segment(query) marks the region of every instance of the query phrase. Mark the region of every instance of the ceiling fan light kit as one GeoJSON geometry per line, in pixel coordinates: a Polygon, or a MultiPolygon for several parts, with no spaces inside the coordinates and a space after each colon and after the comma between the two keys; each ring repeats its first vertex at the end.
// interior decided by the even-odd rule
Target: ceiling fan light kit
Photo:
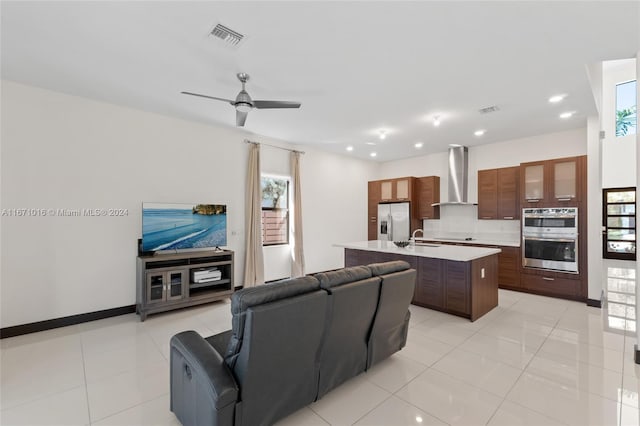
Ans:
{"type": "Polygon", "coordinates": [[[183,94],[227,102],[236,108],[236,125],[240,127],[244,126],[248,114],[253,108],[262,109],[300,108],[301,104],[297,102],[266,100],[253,100],[245,89],[245,84],[250,78],[248,74],[244,73],[238,73],[237,76],[243,87],[234,100],[227,99],[190,92],[180,92],[183,94]]]}

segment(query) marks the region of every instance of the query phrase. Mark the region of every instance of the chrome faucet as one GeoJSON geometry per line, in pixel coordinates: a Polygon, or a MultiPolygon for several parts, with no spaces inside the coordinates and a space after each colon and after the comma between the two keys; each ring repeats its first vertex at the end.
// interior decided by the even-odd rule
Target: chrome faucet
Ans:
{"type": "Polygon", "coordinates": [[[424,236],[424,232],[423,229],[415,229],[412,234],[411,241],[412,245],[415,245],[415,238],[416,234],[418,231],[422,233],[423,237],[424,236]]]}

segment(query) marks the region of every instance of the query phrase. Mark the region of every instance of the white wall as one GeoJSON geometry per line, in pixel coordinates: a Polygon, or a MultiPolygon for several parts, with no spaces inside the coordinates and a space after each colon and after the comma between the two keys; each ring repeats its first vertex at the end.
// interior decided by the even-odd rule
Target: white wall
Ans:
{"type": "Polygon", "coordinates": [[[338,242],[360,241],[367,240],[367,217],[368,181],[374,180],[378,167],[375,163],[363,162],[306,148],[306,154],[302,157],[301,174],[301,182],[303,194],[303,215],[305,219],[303,224],[306,267],[306,273],[344,267],[343,249],[331,246],[338,242]]]}
{"type": "MultiPolygon", "coordinates": [[[[248,135],[243,130],[205,125],[44,90],[2,80],[1,117],[1,180],[2,208],[128,208],[128,216],[119,217],[2,217],[0,290],[1,302],[0,326],[5,327],[135,304],[135,275],[136,241],[141,235],[141,202],[212,202],[228,204],[228,247],[236,252],[236,284],[241,284],[244,258],[244,195],[248,146],[243,141],[248,135]]],[[[308,152],[303,159],[303,212],[307,272],[342,267],[342,256],[330,244],[341,241],[366,239],[366,182],[374,177],[377,164],[324,153],[308,152]]],[[[261,165],[264,171],[276,171],[283,163],[264,147],[261,165]]],[[[284,143],[250,135],[253,141],[278,144],[284,143]]]]}
{"type": "Polygon", "coordinates": [[[636,62],[633,58],[624,60],[606,62],[603,71],[603,85],[601,127],[605,132],[605,138],[602,144],[602,188],[610,188],[636,186],[636,135],[629,135],[622,137],[615,137],[615,128],[616,84],[636,79],[636,62]]]}
{"type": "Polygon", "coordinates": [[[602,141],[600,137],[600,128],[601,124],[599,116],[590,116],[587,122],[587,144],[588,148],[587,161],[587,189],[588,193],[587,202],[588,211],[587,224],[587,235],[588,245],[587,249],[588,269],[588,298],[594,300],[601,300],[604,277],[602,246],[602,176],[603,165],[602,160],[602,141]]]}
{"type": "MultiPolygon", "coordinates": [[[[636,343],[634,348],[636,351],[636,356],[639,349],[640,351],[640,327],[636,327],[636,343]]],[[[636,76],[640,76],[640,49],[636,54],[636,76]]],[[[640,262],[636,262],[636,283],[640,275],[640,262]]],[[[638,291],[636,286],[636,310],[640,303],[640,291],[638,291]]],[[[640,84],[637,84],[636,100],[640,100],[640,84]]],[[[640,150],[636,150],[636,165],[640,162],[640,150]]],[[[636,167],[636,181],[640,181],[640,176],[637,175],[640,174],[640,168],[636,167]]],[[[637,131],[636,135],[636,144],[640,143],[640,131],[637,131]]],[[[640,206],[640,202],[636,196],[636,213],[638,210],[638,206],[640,206]]],[[[637,238],[637,232],[636,235],[637,238]]]]}

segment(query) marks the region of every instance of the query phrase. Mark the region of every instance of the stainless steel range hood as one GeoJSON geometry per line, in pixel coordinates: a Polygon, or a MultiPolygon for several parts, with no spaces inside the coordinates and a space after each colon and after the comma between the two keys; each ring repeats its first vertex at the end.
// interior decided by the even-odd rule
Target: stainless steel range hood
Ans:
{"type": "Polygon", "coordinates": [[[439,203],[432,204],[433,206],[448,205],[477,205],[477,203],[468,203],[468,148],[463,146],[450,146],[448,153],[448,201],[439,203]]]}

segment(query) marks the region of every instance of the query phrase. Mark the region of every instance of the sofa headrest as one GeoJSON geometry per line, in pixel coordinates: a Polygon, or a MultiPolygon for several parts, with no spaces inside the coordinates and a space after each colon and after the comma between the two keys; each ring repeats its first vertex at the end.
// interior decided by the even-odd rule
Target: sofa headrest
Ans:
{"type": "Polygon", "coordinates": [[[410,269],[410,264],[404,261],[389,261],[391,262],[377,263],[368,265],[373,275],[376,276],[384,275],[396,272],[405,270],[410,269]]]}
{"type": "Polygon", "coordinates": [[[371,270],[365,266],[355,266],[332,271],[314,274],[314,276],[319,280],[321,288],[326,289],[337,286],[358,281],[372,277],[371,270]]]}
{"type": "Polygon", "coordinates": [[[298,278],[291,279],[249,288],[245,288],[234,293],[231,298],[232,328],[232,332],[225,356],[225,360],[228,366],[233,369],[244,338],[245,321],[247,314],[247,309],[251,307],[277,301],[283,299],[309,293],[320,290],[320,284],[318,280],[311,276],[306,276],[298,278]]]}
{"type": "Polygon", "coordinates": [[[245,288],[234,293],[231,298],[231,310],[232,314],[238,314],[244,311],[249,307],[263,304],[294,296],[311,292],[319,289],[320,285],[318,280],[310,275],[298,278],[281,281],[249,288],[245,288]]]}

